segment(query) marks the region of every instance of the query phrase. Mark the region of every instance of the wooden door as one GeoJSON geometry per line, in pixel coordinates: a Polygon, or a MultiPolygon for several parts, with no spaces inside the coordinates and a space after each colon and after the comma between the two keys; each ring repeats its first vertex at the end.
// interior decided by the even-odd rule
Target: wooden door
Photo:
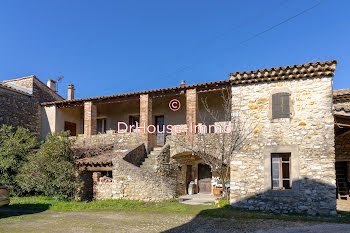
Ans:
{"type": "Polygon", "coordinates": [[[198,183],[199,190],[197,191],[200,193],[211,193],[211,180],[209,179],[201,179],[203,180],[199,180],[198,183]]]}
{"type": "Polygon", "coordinates": [[[211,191],[211,182],[212,174],[210,166],[206,164],[201,163],[199,164],[198,165],[198,186],[199,190],[197,190],[201,193],[210,193],[211,191]]]}
{"type": "Polygon", "coordinates": [[[65,121],[64,130],[65,131],[70,131],[70,136],[76,136],[76,123],[69,122],[65,121]]]}

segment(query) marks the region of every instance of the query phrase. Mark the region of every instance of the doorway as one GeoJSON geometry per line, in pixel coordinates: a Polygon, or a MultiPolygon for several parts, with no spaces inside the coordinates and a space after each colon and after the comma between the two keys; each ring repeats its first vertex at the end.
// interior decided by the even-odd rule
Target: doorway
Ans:
{"type": "Polygon", "coordinates": [[[97,119],[97,134],[102,134],[106,133],[107,123],[107,119],[105,118],[101,118],[97,119]]]}
{"type": "Polygon", "coordinates": [[[156,135],[156,146],[164,146],[165,142],[165,136],[164,121],[164,117],[163,115],[161,116],[156,116],[155,119],[155,123],[157,128],[156,135]]]}
{"type": "Polygon", "coordinates": [[[349,169],[348,162],[337,162],[335,163],[336,173],[336,183],[337,199],[349,200],[350,198],[349,194],[350,194],[349,189],[350,191],[350,179],[349,174],[350,174],[348,170],[349,169]]]}
{"type": "Polygon", "coordinates": [[[72,123],[72,122],[65,121],[64,123],[65,123],[64,127],[64,131],[70,131],[70,136],[76,136],[76,123],[72,123]]]}
{"type": "Polygon", "coordinates": [[[191,181],[193,181],[192,172],[192,165],[187,165],[186,168],[186,194],[188,189],[188,188],[191,181]]]}
{"type": "Polygon", "coordinates": [[[200,163],[198,165],[198,192],[201,193],[210,193],[211,191],[211,184],[212,174],[210,166],[206,164],[200,163]]]}

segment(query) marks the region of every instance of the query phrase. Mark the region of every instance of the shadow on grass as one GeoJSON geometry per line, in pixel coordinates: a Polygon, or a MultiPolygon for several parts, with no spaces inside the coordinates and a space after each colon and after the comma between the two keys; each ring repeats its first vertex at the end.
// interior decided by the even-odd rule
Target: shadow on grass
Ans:
{"type": "Polygon", "coordinates": [[[303,222],[326,223],[343,223],[350,224],[350,212],[339,212],[337,216],[312,216],[305,214],[295,213],[281,214],[268,212],[264,212],[252,210],[248,210],[237,208],[228,205],[221,208],[207,209],[201,211],[190,221],[177,227],[164,231],[164,233],[183,232],[192,232],[196,229],[200,229],[204,232],[218,231],[219,232],[231,232],[237,226],[242,232],[261,230],[257,228],[256,229],[248,224],[254,224],[254,220],[257,220],[256,223],[260,223],[265,220],[270,221],[295,222],[303,222]]]}
{"type": "Polygon", "coordinates": [[[0,207],[0,219],[16,216],[18,216],[34,214],[42,212],[48,210],[50,206],[50,204],[12,204],[12,205],[0,207]]]}
{"type": "MultiPolygon", "coordinates": [[[[246,223],[253,219],[292,221],[332,222],[333,223],[350,223],[350,212],[336,212],[336,203],[335,187],[331,185],[306,178],[294,181],[292,189],[288,190],[268,190],[262,193],[257,194],[236,202],[231,205],[228,204],[222,208],[210,209],[201,210],[198,215],[189,222],[164,232],[185,232],[208,225],[206,222],[211,220],[203,217],[209,217],[227,219],[233,219],[237,222],[246,223]]],[[[230,224],[220,224],[221,231],[230,231],[230,224]]]]}

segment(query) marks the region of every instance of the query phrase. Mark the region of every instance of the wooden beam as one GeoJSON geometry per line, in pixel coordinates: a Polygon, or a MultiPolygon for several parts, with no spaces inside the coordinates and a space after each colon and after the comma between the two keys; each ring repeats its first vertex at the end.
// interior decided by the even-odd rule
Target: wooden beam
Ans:
{"type": "Polygon", "coordinates": [[[335,125],[345,127],[350,127],[350,124],[336,123],[335,124],[335,125]]]}
{"type": "Polygon", "coordinates": [[[347,131],[342,133],[338,135],[337,136],[337,137],[341,137],[346,136],[350,134],[350,130],[347,131]]]}
{"type": "Polygon", "coordinates": [[[105,171],[112,171],[112,167],[80,167],[79,170],[82,171],[90,171],[94,172],[105,171]]]}

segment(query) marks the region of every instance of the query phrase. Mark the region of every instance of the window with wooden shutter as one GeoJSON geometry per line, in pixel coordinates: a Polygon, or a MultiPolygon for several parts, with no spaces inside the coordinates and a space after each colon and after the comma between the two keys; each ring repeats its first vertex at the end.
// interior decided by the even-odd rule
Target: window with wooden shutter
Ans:
{"type": "Polygon", "coordinates": [[[290,94],[288,93],[283,92],[281,93],[277,93],[272,95],[272,117],[273,119],[284,118],[290,118],[290,94]]]}

